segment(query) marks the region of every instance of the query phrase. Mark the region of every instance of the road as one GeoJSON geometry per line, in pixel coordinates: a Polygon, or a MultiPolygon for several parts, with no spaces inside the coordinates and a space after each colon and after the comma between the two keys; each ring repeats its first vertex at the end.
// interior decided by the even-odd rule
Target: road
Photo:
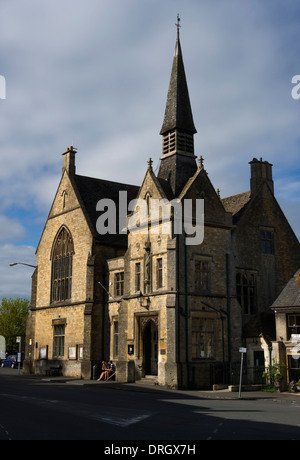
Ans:
{"type": "Polygon", "coordinates": [[[144,440],[153,442],[163,440],[176,444],[180,441],[189,444],[193,441],[208,440],[300,440],[300,395],[273,395],[262,393],[244,393],[240,401],[235,393],[189,392],[174,391],[134,384],[104,383],[75,381],[18,375],[18,370],[0,369],[0,440],[105,440],[105,446],[117,445],[116,441],[144,440]]]}

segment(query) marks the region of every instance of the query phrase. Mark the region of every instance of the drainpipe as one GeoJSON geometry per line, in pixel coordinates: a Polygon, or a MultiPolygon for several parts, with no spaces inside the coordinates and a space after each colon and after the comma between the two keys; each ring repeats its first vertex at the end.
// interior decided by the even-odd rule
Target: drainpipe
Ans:
{"type": "Polygon", "coordinates": [[[226,279],[227,301],[227,323],[228,333],[227,331],[228,337],[228,382],[231,383],[231,313],[230,292],[230,280],[229,269],[229,265],[230,259],[229,261],[230,254],[226,252],[226,279]]]}
{"type": "Polygon", "coordinates": [[[187,252],[186,237],[186,233],[185,235],[184,243],[185,255],[185,335],[186,357],[187,378],[187,385],[189,382],[189,349],[188,351],[189,344],[188,323],[189,319],[188,310],[188,267],[187,252]]]}
{"type": "MultiPolygon", "coordinates": [[[[102,293],[102,345],[102,359],[106,359],[105,354],[105,319],[106,301],[107,303],[107,308],[108,306],[109,297],[106,296],[106,289],[104,290],[103,288],[102,293]]],[[[103,270],[103,283],[105,287],[106,285],[106,272],[104,268],[103,270]]],[[[109,354],[110,352],[110,346],[109,348],[109,354]]]]}
{"type": "Polygon", "coordinates": [[[269,352],[269,369],[271,368],[272,364],[272,346],[271,346],[268,348],[269,352]]]}
{"type": "Polygon", "coordinates": [[[176,352],[177,362],[179,365],[180,361],[180,348],[181,350],[180,343],[180,310],[181,312],[180,305],[180,285],[179,268],[180,258],[179,249],[180,251],[179,244],[179,235],[177,235],[176,238],[176,271],[177,297],[177,348],[176,352]]]}

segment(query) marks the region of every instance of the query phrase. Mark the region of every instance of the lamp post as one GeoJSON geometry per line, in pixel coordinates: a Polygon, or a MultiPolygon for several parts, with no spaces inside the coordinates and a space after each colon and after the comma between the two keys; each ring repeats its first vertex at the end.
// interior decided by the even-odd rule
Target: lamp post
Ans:
{"type": "Polygon", "coordinates": [[[18,263],[10,263],[9,266],[12,267],[18,265],[22,265],[30,267],[35,269],[38,267],[30,264],[29,264],[17,262],[18,263]]]}
{"type": "MultiPolygon", "coordinates": [[[[20,376],[21,353],[21,337],[17,337],[17,343],[19,343],[18,365],[18,372],[20,376]]],[[[37,269],[37,266],[25,263],[18,262],[14,262],[9,264],[10,267],[15,267],[13,266],[20,265],[27,266],[31,268],[37,269]]],[[[30,339],[29,342],[30,346],[30,350],[28,351],[29,359],[29,369],[31,373],[31,351],[32,339],[30,339]]]]}

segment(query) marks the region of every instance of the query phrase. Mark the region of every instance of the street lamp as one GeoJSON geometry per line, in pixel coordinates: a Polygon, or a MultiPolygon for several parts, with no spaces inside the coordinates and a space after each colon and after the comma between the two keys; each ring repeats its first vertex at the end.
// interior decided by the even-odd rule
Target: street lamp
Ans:
{"type": "Polygon", "coordinates": [[[18,265],[22,265],[30,267],[35,269],[38,267],[36,266],[24,263],[10,263],[9,266],[12,267],[18,265]]]}
{"type": "MultiPolygon", "coordinates": [[[[21,337],[17,337],[17,343],[19,343],[19,347],[18,362],[18,374],[20,375],[21,354],[21,337]]],[[[37,266],[36,266],[29,264],[17,262],[13,263],[10,263],[9,266],[12,267],[16,266],[17,265],[22,265],[27,266],[32,268],[37,269],[37,266]]],[[[29,351],[29,369],[31,373],[31,351],[29,351]]]]}

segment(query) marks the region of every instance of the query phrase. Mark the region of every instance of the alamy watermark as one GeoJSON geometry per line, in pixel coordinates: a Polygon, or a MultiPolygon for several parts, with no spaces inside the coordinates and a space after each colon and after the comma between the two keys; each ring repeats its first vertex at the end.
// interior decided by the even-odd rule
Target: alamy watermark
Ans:
{"type": "Polygon", "coordinates": [[[5,100],[6,98],[6,80],[4,76],[0,75],[0,99],[5,100]]]}
{"type": "Polygon", "coordinates": [[[166,199],[156,199],[152,198],[138,199],[133,200],[128,203],[127,191],[119,191],[119,203],[117,204],[111,199],[101,199],[97,204],[96,211],[102,213],[98,218],[96,224],[97,232],[101,235],[109,234],[114,235],[118,234],[121,235],[137,231],[146,235],[151,231],[151,234],[169,235],[171,237],[174,235],[185,235],[185,240],[187,245],[201,245],[204,239],[204,200],[200,199],[193,200],[189,199],[180,200],[176,199],[170,201],[166,199]]]}
{"type": "Polygon", "coordinates": [[[294,75],[292,78],[291,83],[295,85],[297,85],[292,88],[291,95],[294,100],[296,100],[300,99],[300,75],[294,75]]]}

